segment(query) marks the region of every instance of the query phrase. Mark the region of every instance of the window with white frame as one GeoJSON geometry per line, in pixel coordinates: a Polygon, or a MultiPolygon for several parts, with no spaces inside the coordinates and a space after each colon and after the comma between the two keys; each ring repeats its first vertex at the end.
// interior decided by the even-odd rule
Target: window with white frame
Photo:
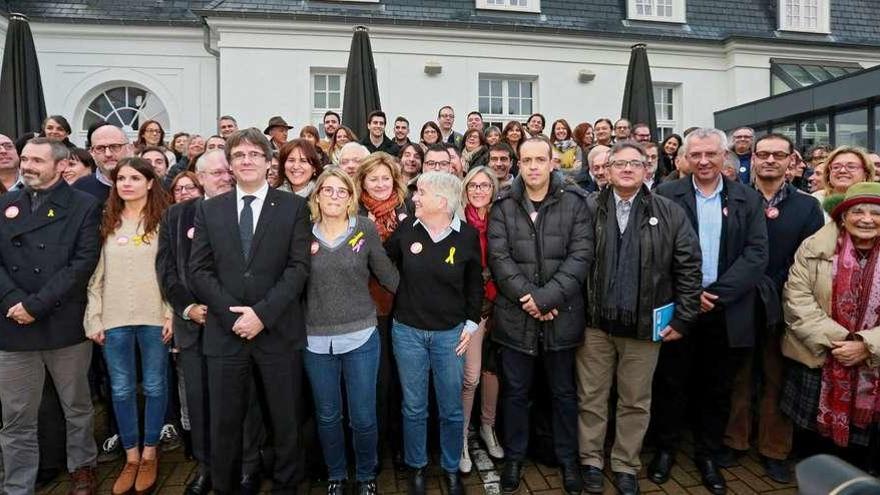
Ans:
{"type": "Polygon", "coordinates": [[[657,130],[655,134],[655,138],[658,142],[662,142],[668,136],[676,132],[678,125],[678,112],[676,93],[676,86],[668,84],[655,84],[653,88],[656,120],[657,124],[657,130]]]}
{"type": "Polygon", "coordinates": [[[628,19],[634,20],[654,21],[684,23],[686,18],[686,9],[685,0],[628,0],[628,19]]]}
{"type": "Polygon", "coordinates": [[[120,128],[130,137],[136,137],[141,124],[149,120],[157,120],[167,133],[170,129],[169,115],[164,105],[154,93],[145,88],[133,83],[127,83],[97,89],[88,96],[90,100],[84,111],[81,122],[82,135],[93,125],[101,121],[105,121],[120,128]]]}
{"type": "Polygon", "coordinates": [[[331,110],[341,115],[343,103],[343,97],[345,78],[344,71],[338,72],[328,71],[312,72],[312,106],[311,121],[319,130],[322,137],[326,137],[324,133],[323,124],[323,117],[326,112],[331,110]]]}
{"type": "Polygon", "coordinates": [[[540,13],[540,0],[476,0],[476,9],[501,10],[508,11],[529,12],[540,13]]]}
{"type": "Polygon", "coordinates": [[[830,0],[779,0],[779,30],[806,32],[825,33],[830,33],[830,0]]]}
{"type": "Polygon", "coordinates": [[[504,122],[512,120],[518,120],[523,122],[535,111],[535,85],[536,81],[535,77],[480,75],[478,91],[478,108],[486,122],[504,122]]]}

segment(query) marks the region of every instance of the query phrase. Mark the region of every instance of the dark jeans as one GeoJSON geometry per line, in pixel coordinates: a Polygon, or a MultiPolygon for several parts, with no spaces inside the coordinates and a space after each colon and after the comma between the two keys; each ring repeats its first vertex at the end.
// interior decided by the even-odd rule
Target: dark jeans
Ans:
{"type": "Polygon", "coordinates": [[[576,349],[546,352],[542,351],[538,356],[533,356],[505,347],[500,351],[500,377],[501,383],[500,408],[503,421],[502,442],[507,460],[521,461],[526,457],[529,437],[529,396],[532,388],[536,365],[543,366],[547,381],[537,386],[549,388],[552,399],[552,418],[554,451],[560,463],[577,462],[578,452],[578,439],[577,430],[578,410],[575,380],[575,359],[576,349]]]}
{"type": "Polygon", "coordinates": [[[379,448],[380,454],[384,448],[389,448],[392,455],[402,452],[402,421],[401,410],[402,394],[399,376],[393,353],[391,330],[391,318],[387,316],[379,316],[377,328],[380,336],[380,343],[381,349],[378,374],[377,409],[379,448]]]}
{"type": "Polygon", "coordinates": [[[681,430],[685,427],[688,409],[692,409],[692,425],[695,443],[695,457],[706,457],[717,453],[723,448],[723,440],[731,406],[731,395],[734,379],[743,362],[750,354],[750,348],[729,348],[724,312],[718,311],[701,315],[686,338],[662,344],[657,369],[654,374],[653,413],[652,419],[658,448],[672,453],[678,448],[681,430]]]}
{"type": "Polygon", "coordinates": [[[343,412],[342,383],[344,379],[349,419],[352,432],[356,463],[356,481],[366,481],[374,478],[377,464],[377,444],[378,434],[376,414],[376,388],[380,349],[378,332],[374,331],[371,337],[358,348],[342,354],[319,354],[303,350],[305,368],[312,387],[319,434],[331,481],[348,479],[343,412]]]}

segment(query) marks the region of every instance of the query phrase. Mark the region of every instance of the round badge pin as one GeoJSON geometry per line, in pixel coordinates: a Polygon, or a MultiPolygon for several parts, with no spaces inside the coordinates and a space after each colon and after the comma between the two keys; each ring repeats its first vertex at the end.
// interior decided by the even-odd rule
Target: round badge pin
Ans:
{"type": "Polygon", "coordinates": [[[658,225],[659,221],[656,217],[650,217],[648,223],[652,226],[654,226],[658,225]]]}
{"type": "Polygon", "coordinates": [[[746,167],[740,167],[739,170],[740,173],[745,173],[747,171],[746,167]]]}
{"type": "Polygon", "coordinates": [[[317,241],[313,241],[311,244],[310,249],[311,254],[314,255],[318,252],[319,248],[319,244],[317,241]]]}
{"type": "Polygon", "coordinates": [[[772,219],[776,219],[779,215],[779,211],[777,208],[773,207],[769,207],[768,209],[767,207],[766,214],[767,218],[772,219]]]}
{"type": "Polygon", "coordinates": [[[193,239],[194,237],[194,231],[195,233],[194,227],[190,227],[187,231],[186,234],[189,239],[193,239]]]}
{"type": "Polygon", "coordinates": [[[415,242],[410,246],[410,251],[414,254],[418,254],[422,252],[423,248],[422,244],[419,242],[415,242]]]}
{"type": "Polygon", "coordinates": [[[405,213],[400,213],[398,216],[398,220],[401,221],[405,220],[407,218],[407,214],[405,213]]]}
{"type": "Polygon", "coordinates": [[[124,245],[128,244],[129,240],[129,238],[125,236],[120,236],[118,237],[117,237],[116,241],[118,245],[124,245]]]}
{"type": "Polygon", "coordinates": [[[16,206],[9,206],[5,211],[5,217],[9,219],[10,219],[14,218],[18,216],[20,211],[18,207],[16,206]]]}
{"type": "Polygon", "coordinates": [[[723,216],[726,217],[728,216],[728,209],[727,207],[723,207],[722,212],[723,216]]]}

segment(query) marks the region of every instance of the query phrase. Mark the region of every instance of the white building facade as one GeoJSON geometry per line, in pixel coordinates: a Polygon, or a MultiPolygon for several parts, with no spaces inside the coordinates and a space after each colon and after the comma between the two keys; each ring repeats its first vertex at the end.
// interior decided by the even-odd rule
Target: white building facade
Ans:
{"type": "MultiPolygon", "coordinates": [[[[193,2],[192,15],[202,22],[151,23],[147,14],[136,23],[57,20],[46,14],[28,14],[26,1],[7,8],[23,7],[29,16],[40,63],[48,114],[66,115],[74,129],[74,142],[82,143],[88,124],[98,117],[126,125],[136,134],[137,122],[156,117],[170,134],[180,130],[207,135],[216,133],[216,118],[223,114],[234,115],[242,126],[263,127],[272,115],[281,115],[298,130],[305,123],[318,124],[326,109],[341,112],[352,27],[360,23],[369,27],[383,110],[393,119],[400,114],[409,119],[414,140],[423,122],[436,119],[439,106],[450,105],[456,109],[456,128],[463,128],[466,112],[479,109],[487,122],[523,121],[533,112],[543,113],[549,121],[564,117],[572,124],[619,116],[631,44],[647,42],[654,84],[658,126],[665,135],[692,126],[712,126],[715,111],[771,95],[774,82],[770,68],[776,60],[866,68],[880,64],[880,39],[844,43],[834,32],[833,0],[778,0],[780,12],[792,12],[785,7],[818,5],[821,9],[774,20],[776,29],[766,36],[676,37],[664,33],[700,29],[689,24],[690,12],[706,0],[629,0],[618,32],[601,33],[566,29],[519,29],[520,17],[508,24],[491,17],[499,8],[502,15],[543,16],[538,0],[472,0],[474,11],[491,19],[487,25],[430,22],[430,9],[426,9],[426,22],[375,22],[376,15],[305,18],[301,15],[244,10],[239,16],[223,10],[223,2],[193,2]]],[[[344,9],[383,9],[385,0],[359,5],[325,2],[344,9]]],[[[0,17],[0,36],[5,35],[7,21],[0,17]]],[[[307,10],[308,2],[292,2],[307,10]]]]}

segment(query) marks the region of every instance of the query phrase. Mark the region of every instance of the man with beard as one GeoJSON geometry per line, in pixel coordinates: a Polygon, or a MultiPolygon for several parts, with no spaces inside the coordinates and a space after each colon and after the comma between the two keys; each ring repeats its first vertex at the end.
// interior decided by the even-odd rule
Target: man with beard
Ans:
{"type": "Polygon", "coordinates": [[[109,195],[112,183],[109,177],[112,170],[116,168],[118,161],[133,154],[133,149],[126,134],[120,128],[110,124],[106,124],[97,128],[91,136],[90,152],[95,160],[97,167],[94,174],[79,179],[73,186],[74,188],[88,193],[97,198],[102,207],[109,195]]]}

